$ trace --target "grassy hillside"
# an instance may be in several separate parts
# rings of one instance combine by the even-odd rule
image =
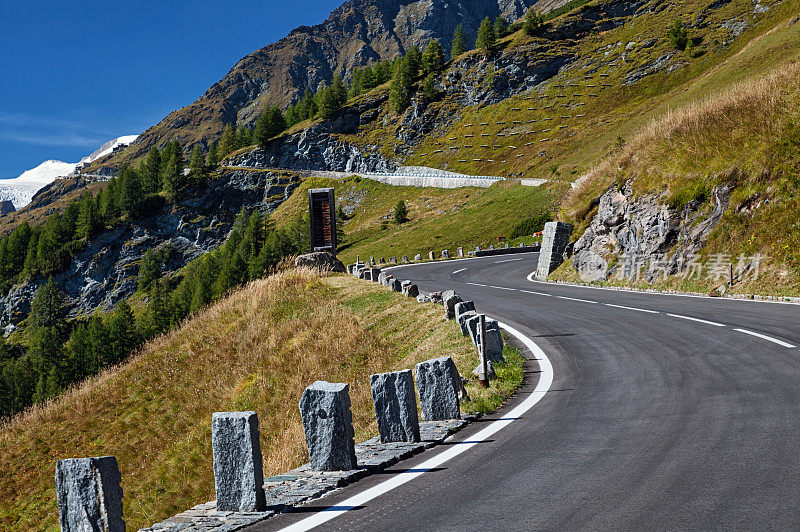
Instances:
[[[454,356],[461,373],[468,376],[478,361],[473,348],[452,323],[446,323],[440,306],[422,305],[374,285],[343,276],[323,278],[307,270],[289,270],[250,285],[190,319],[183,327],[150,343],[128,363],[103,374],[45,406],[29,412],[0,427],[0,530],[56,530],[57,522],[53,475],[56,459],[111,454],[118,458],[123,478],[125,517],[130,531],[214,498],[210,427],[211,414],[216,411],[254,410],[259,413],[265,472],[269,476],[296,467],[307,459],[297,403],[305,386],[318,379],[350,383],[357,441],[377,434],[368,377],[371,373],[412,367],[416,362],[438,356]],[[507,394],[522,379],[521,358],[514,357],[516,367],[504,373],[510,379],[494,392]],[[476,403],[464,405],[466,409],[497,405],[500,399],[472,390]]]
[[[459,246],[468,246],[496,244],[499,236],[509,237],[514,227],[524,220],[552,210],[557,192],[543,187],[529,187],[520,185],[518,181],[500,182],[486,189],[470,187],[455,189],[444,189],[392,186],[356,177],[343,180],[314,178],[306,180],[285,203],[276,210],[273,217],[279,224],[286,223],[307,208],[307,189],[322,187],[335,187],[337,204],[342,206],[348,217],[343,226],[346,234],[346,244],[340,253],[343,261],[354,261],[357,255],[383,257],[422,254],[427,257],[428,251],[433,250],[438,254],[445,249],[453,251]],[[393,220],[394,209],[399,200],[405,201],[409,210],[408,221],[398,225]]]
[[[643,129],[624,150],[598,165],[567,198],[563,206],[563,217],[577,224],[578,234],[587,227],[595,211],[586,209],[591,201],[610,186],[627,183],[638,196],[655,195],[661,203],[680,208],[693,200],[700,200],[706,213],[711,209],[710,195],[715,186],[725,184],[733,188],[728,208],[703,250],[704,258],[716,254],[762,256],[759,279],[735,284],[732,291],[745,294],[795,295],[800,292],[800,126],[800,53],[764,76],[734,86],[707,99],[681,108]],[[695,291],[709,291],[721,283],[705,279],[694,281],[675,277],[657,286]],[[575,274],[566,265],[556,274],[556,278],[571,279]],[[800,23],[783,29],[792,32],[800,44]]]
[[[733,84],[767,72],[796,52],[800,45],[795,30],[785,27],[798,13],[798,0],[766,1],[754,5],[751,0],[712,1],[685,0],[673,2],[651,2],[618,27],[605,31],[593,31],[574,41],[526,36],[521,30],[500,42],[501,51],[485,58],[481,51],[472,51],[440,78],[443,84],[456,92],[425,104],[431,116],[453,117],[453,121],[441,122],[416,145],[404,145],[400,138],[403,129],[402,118],[384,109],[373,122],[362,126],[358,134],[345,137],[349,142],[380,145],[386,155],[401,147],[410,152],[403,164],[432,166],[470,174],[553,179],[572,181],[583,175],[657,117]],[[522,94],[497,103],[464,106],[458,88],[466,80],[477,80],[482,88],[492,87],[504,53],[526,58],[539,64],[567,57],[567,63],[556,76]],[[552,22],[553,33],[587,13],[614,9],[611,1],[594,1]],[[682,21],[692,44],[685,50],[674,49],[666,34],[676,20]]]

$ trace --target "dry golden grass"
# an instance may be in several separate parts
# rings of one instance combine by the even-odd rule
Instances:
[[[108,371],[50,403],[20,415],[0,429],[0,530],[34,530],[57,529],[53,474],[56,459],[111,454],[117,456],[123,476],[125,515],[129,529],[133,530],[214,498],[210,437],[210,418],[214,411],[255,410],[260,414],[261,438],[267,476],[296,467],[307,459],[297,403],[304,388],[316,379],[350,383],[357,440],[376,434],[368,377],[371,373],[411,367],[418,361],[439,356],[452,355],[465,375],[476,360],[471,346],[452,325],[444,325],[441,307],[421,305],[368,283],[341,276],[322,278],[308,270],[288,270],[252,284],[195,316],[179,329],[152,342],[128,363]]]
[[[731,172],[733,168],[755,177],[762,171],[766,162],[766,153],[798,110],[798,95],[800,91],[800,61],[789,61],[766,76],[736,85],[702,100],[673,111],[651,122],[615,153],[590,170],[579,182],[566,199],[563,208],[563,214],[572,219],[579,218],[588,203],[610,185],[633,179],[634,189],[643,192],[669,192],[684,186],[700,177]]]

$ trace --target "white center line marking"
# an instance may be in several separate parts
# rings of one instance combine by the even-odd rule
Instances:
[[[488,285],[476,283],[467,282],[464,284],[475,286],[484,287],[488,287]]]
[[[747,329],[736,328],[735,331],[750,335],[756,337],[763,339],[782,346],[788,348],[792,348],[797,347],[794,345],[769,336],[752,331],[746,330]]]
[[[652,310],[645,309],[625,306],[621,305],[611,304],[606,303],[605,306],[635,311],[655,314],[659,314],[660,312]]]
[[[457,270],[451,273],[451,275],[454,275],[462,272],[467,270],[467,268],[464,268]]]
[[[536,295],[544,296],[548,297],[552,297],[552,294],[545,293],[533,291],[524,290],[520,289],[519,291],[525,293]]]
[[[596,304],[599,302],[594,301],[576,298],[569,297],[565,296],[555,296],[560,299],[561,299],[574,301],[587,303]]]
[[[725,325],[723,324],[705,320],[691,317],[682,315],[667,313],[668,316],[681,319],[697,322],[719,327],[725,327]]]
[[[525,260],[522,258],[516,258],[514,259],[510,259],[498,261],[494,262],[494,264],[498,264],[510,262],[519,261]]]
[[[516,289],[512,288],[503,287],[495,286],[491,286],[490,284],[489,288],[504,290],[511,291],[516,291]]]
[[[291,531],[306,531],[321,525],[349,511],[360,507],[372,500],[438,467],[489,438],[518,419],[540,401],[551,387],[554,376],[552,364],[545,353],[531,340],[512,327],[499,322],[499,326],[521,341],[537,360],[541,371],[538,383],[535,388],[525,400],[499,420],[494,421],[463,443],[458,443],[418,465],[409,471],[399,473],[377,485],[353,496],[333,506],[312,515],[283,529]]]

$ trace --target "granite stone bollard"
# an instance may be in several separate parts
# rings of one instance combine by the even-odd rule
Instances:
[[[266,501],[263,486],[263,466],[259,439],[258,418],[256,412],[217,412],[212,415],[212,438],[213,460],[217,506],[218,511],[252,512],[266,510]]]
[[[427,421],[434,421],[450,419],[460,419],[459,400],[459,393],[461,386],[460,377],[453,361],[450,356],[421,362],[415,366],[416,382],[420,398],[420,404],[423,418]]]
[[[464,256],[464,252],[463,247],[458,247],[457,249],[457,253],[458,257],[463,258]]]
[[[460,315],[457,319],[459,325],[463,336],[470,337],[470,331],[468,326],[468,322],[472,317],[477,316],[477,312],[473,311],[467,311]]]
[[[395,256],[391,256],[389,260],[390,264],[397,264],[397,260]]]
[[[402,258],[402,263],[405,264],[409,263],[409,260],[407,255],[403,255]]]
[[[449,250],[443,250],[441,254],[441,257],[445,259],[449,259],[450,257]]]
[[[124,532],[126,527],[123,517],[123,492],[121,486],[121,475],[116,458],[112,456],[103,457],[63,459],[56,463],[55,479],[60,528],[64,532],[102,531],[115,532]]]
[[[434,261],[432,260],[436,260],[435,253],[432,251],[430,251],[429,254],[429,260]]]
[[[381,272],[378,276],[378,281],[377,281],[381,286],[385,286],[387,281],[388,274],[384,272]]]
[[[417,285],[416,284],[412,284],[408,286],[407,286],[404,292],[407,297],[411,298],[415,298],[419,296],[419,290]]]
[[[323,381],[317,381],[303,391],[299,406],[312,468],[318,471],[333,471],[352,470],[357,468],[352,420],[351,405],[348,385],[344,383],[331,383]]]
[[[454,307],[455,319],[460,325],[461,321],[461,316],[465,313],[471,311],[475,311],[475,306],[474,301],[464,301],[457,303]]]
[[[401,288],[404,295],[407,289],[407,288],[413,284],[412,281],[408,280],[405,280],[401,282]]]
[[[419,424],[413,378],[411,370],[398,371],[371,375],[371,388],[381,442],[385,443],[396,442],[420,442]]]
[[[429,295],[430,298],[432,303],[437,304],[441,304],[443,303],[442,296],[442,292],[438,291],[434,292],[431,292]]]
[[[376,282],[377,283],[382,272],[383,271],[379,268],[371,268],[369,271],[369,275],[368,279],[372,282]]]
[[[421,254],[416,254],[414,258],[414,261],[418,261],[417,262],[422,260],[422,258]]]
[[[401,281],[393,278],[389,281],[389,285],[390,289],[394,292],[402,293],[402,288]]]
[[[385,257],[381,257],[380,260],[380,264],[386,264],[386,261]]]
[[[544,228],[536,276],[539,281],[546,281],[548,276],[564,261],[564,256],[574,227],[570,224],[562,222],[547,222]]]
[[[431,301],[429,296],[421,294],[417,296],[417,301],[420,303],[428,303]]]
[[[445,317],[450,320],[455,319],[455,305],[463,301],[461,297],[456,294],[453,290],[450,290],[443,292],[442,297],[445,308]]]
[[[486,349],[487,359],[495,363],[501,363],[505,362],[504,357],[502,352],[504,344],[497,320],[486,319]],[[470,338],[475,346],[479,346],[479,335],[478,331],[479,323],[479,316],[476,314],[466,318],[466,327],[469,333]]]

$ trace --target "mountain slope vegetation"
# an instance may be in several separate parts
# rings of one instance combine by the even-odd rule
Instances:
[[[440,306],[423,305],[378,286],[345,276],[323,277],[309,270],[291,269],[251,284],[193,316],[182,327],[145,345],[132,360],[93,378],[62,396],[0,426],[0,528],[12,530],[55,529],[57,521],[53,473],[57,458],[115,454],[121,467],[126,521],[130,530],[145,526],[214,497],[210,428],[211,414],[216,411],[256,410],[261,416],[261,441],[266,476],[284,472],[308,460],[297,403],[304,388],[315,380],[350,383],[357,442],[377,434],[369,382],[372,373],[413,367],[416,362],[439,356],[453,356],[461,373],[468,376],[478,360],[473,347],[444,316]],[[485,394],[469,388],[476,400]],[[521,369],[514,378],[521,380]]]

